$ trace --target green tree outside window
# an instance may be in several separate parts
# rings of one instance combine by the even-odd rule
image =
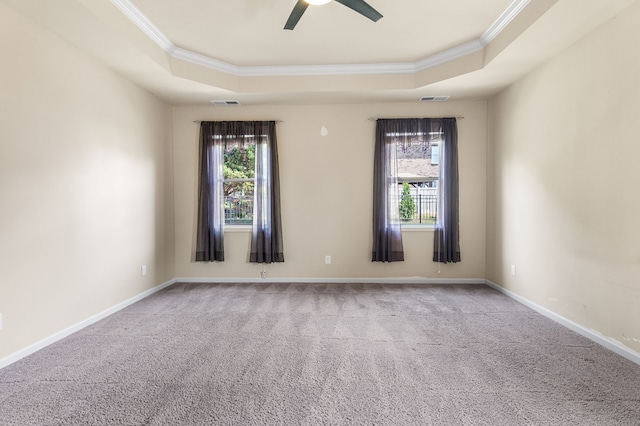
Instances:
[[[400,216],[402,221],[408,221],[412,220],[416,211],[416,206],[413,198],[411,194],[411,190],[410,186],[407,182],[403,182],[402,187],[402,193],[400,203]]]

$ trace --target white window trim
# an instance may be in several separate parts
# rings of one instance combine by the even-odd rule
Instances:
[[[227,233],[227,232],[232,233],[250,233],[252,229],[252,225],[226,225],[225,223],[224,228],[224,232]]]
[[[434,232],[435,228],[435,225],[431,224],[417,224],[413,225],[401,225],[401,228],[402,232]]]

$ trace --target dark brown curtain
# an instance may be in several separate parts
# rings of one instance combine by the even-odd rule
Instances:
[[[440,161],[437,222],[435,226],[434,239],[434,248],[433,261],[445,263],[461,261],[459,238],[459,203],[458,170],[457,122],[455,118],[445,118],[441,120],[442,125],[443,141],[440,151]]]

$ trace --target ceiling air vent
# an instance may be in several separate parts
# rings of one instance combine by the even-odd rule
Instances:
[[[236,105],[240,105],[240,102],[236,100],[211,100],[211,103],[214,105],[221,106]]]
[[[447,101],[449,98],[449,96],[423,96],[425,97],[421,97],[420,100],[422,102],[440,102]]]

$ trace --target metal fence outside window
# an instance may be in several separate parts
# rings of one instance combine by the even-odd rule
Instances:
[[[225,225],[251,225],[253,217],[253,207],[254,201],[253,196],[228,196],[224,198],[224,203]],[[423,224],[427,225],[435,223],[437,210],[437,195],[433,194],[411,194],[415,207],[413,214],[410,218],[403,218],[402,222],[405,224]]]
[[[437,194],[411,194],[415,207],[413,215],[409,218],[402,218],[402,224],[435,224],[437,211]],[[402,197],[400,197],[400,204],[402,201]]]
[[[225,225],[251,225],[253,218],[253,207],[254,201],[253,196],[228,196],[224,198],[224,203]]]

